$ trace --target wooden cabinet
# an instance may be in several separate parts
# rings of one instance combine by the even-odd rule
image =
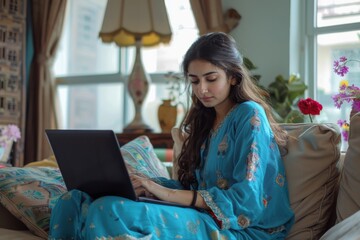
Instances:
[[[145,135],[149,137],[150,141],[154,147],[155,148],[173,148],[174,143],[172,138],[171,133],[116,133],[117,137],[120,144],[121,145],[123,145],[141,135]]]

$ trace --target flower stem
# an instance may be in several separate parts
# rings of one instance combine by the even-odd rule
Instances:
[[[313,123],[313,121],[311,115],[309,113],[310,122]]]

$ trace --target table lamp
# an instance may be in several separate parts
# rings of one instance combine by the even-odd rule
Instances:
[[[135,59],[132,71],[128,78],[127,85],[128,91],[134,103],[135,109],[135,115],[133,119],[123,130],[125,132],[132,132],[141,133],[154,131],[144,121],[142,113],[142,107],[148,91],[151,80],[149,76],[145,71],[141,57],[141,47],[152,46],[162,43],[169,43],[172,35],[164,0],[108,0],[101,30],[99,35],[103,42],[109,43],[114,42],[120,47],[136,46],[136,52]]]

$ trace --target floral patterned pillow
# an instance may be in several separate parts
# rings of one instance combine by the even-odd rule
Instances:
[[[24,168],[12,167],[6,168],[0,169],[0,203],[10,212],[27,226],[31,232],[40,237],[47,238],[51,211],[58,197],[67,191],[59,170],[55,168],[41,167],[28,167]]]
[[[130,173],[135,173],[139,175],[144,176],[151,178],[158,177],[163,177],[170,178],[169,172],[164,164],[159,160],[149,139],[147,136],[140,136],[135,139],[129,142],[121,147],[121,151],[124,159],[126,163],[127,168]]]

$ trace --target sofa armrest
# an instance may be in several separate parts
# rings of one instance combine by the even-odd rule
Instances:
[[[320,239],[321,240],[336,240],[341,239],[352,240],[356,240],[360,239],[360,211],[359,211],[334,226],[325,233]]]
[[[5,239],[24,240],[42,240],[43,238],[38,237],[32,234],[30,231],[26,230],[13,230],[2,228],[0,228],[0,233],[1,239]]]

